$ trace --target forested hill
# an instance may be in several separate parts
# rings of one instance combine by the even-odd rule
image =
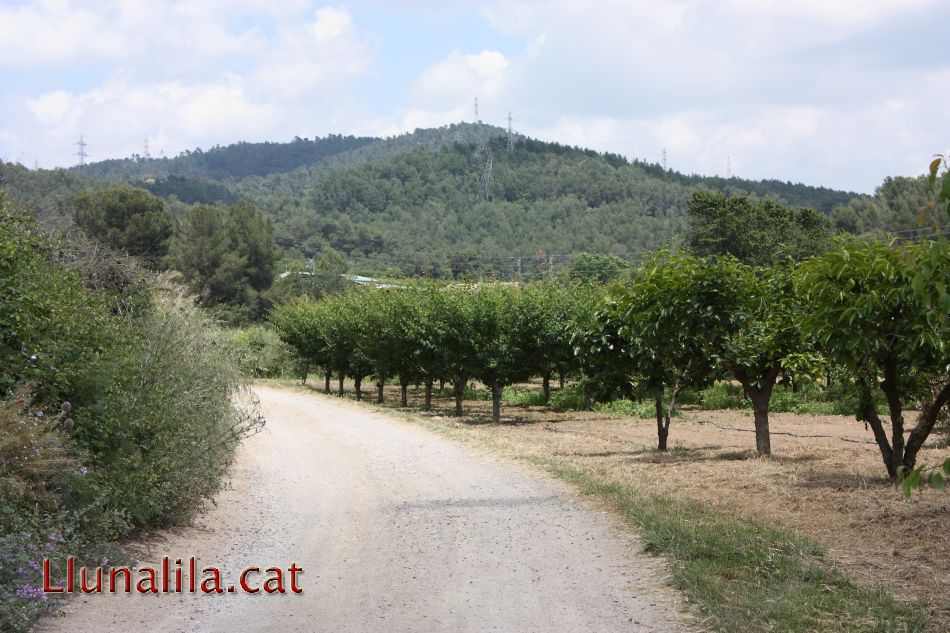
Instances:
[[[173,175],[194,178],[221,180],[239,180],[250,176],[291,171],[303,166],[312,164],[331,156],[377,142],[377,138],[331,135],[324,138],[307,139],[297,138],[288,143],[267,142],[257,143],[242,142],[222,147],[216,146],[206,151],[197,148],[193,151],[188,150],[173,158],[146,158],[135,156],[129,158],[104,160],[72,169],[93,177],[120,178]]]
[[[435,148],[455,142],[482,142],[505,132],[500,128],[488,125],[460,123],[431,129],[418,129],[413,132],[387,138],[329,135],[324,138],[295,138],[289,142],[241,142],[207,149],[186,150],[174,158],[145,158],[138,155],[123,159],[110,159],[70,169],[88,176],[113,179],[177,176],[192,179],[227,181],[239,181],[247,177],[290,172],[297,169],[322,164],[325,171],[350,166],[371,160],[380,160],[417,147]]]
[[[175,215],[187,204],[252,201],[274,220],[276,242],[291,257],[312,257],[332,249],[342,254],[356,270],[381,273],[446,276],[468,271],[501,272],[518,267],[547,267],[579,252],[622,253],[634,258],[646,251],[681,242],[685,232],[686,200],[696,188],[775,199],[795,207],[809,207],[828,214],[854,199],[856,194],[800,184],[687,175],[623,156],[518,137],[509,153],[504,129],[487,125],[460,123],[383,139],[346,136],[295,140],[288,143],[244,143],[184,153],[175,158],[109,160],[74,169],[32,171],[18,165],[0,164],[0,186],[9,189],[9,200],[30,209],[47,225],[64,226],[70,218],[69,200],[75,191],[123,182],[142,187],[173,202],[167,207]]]
[[[483,143],[455,143],[434,147],[425,145],[394,154],[384,160],[368,160],[347,169],[327,170],[323,164],[289,173],[245,179],[233,188],[240,197],[253,201],[275,220],[275,239],[288,253],[309,256],[332,247],[360,268],[402,274],[446,276],[466,270],[503,273],[515,266],[542,266],[556,258],[579,252],[609,252],[635,255],[679,241],[684,234],[686,202],[693,189],[706,188],[770,198],[826,212],[848,202],[856,194],[781,182],[763,182],[681,175],[652,164],[630,162],[620,156],[521,138],[508,153],[504,136]]]

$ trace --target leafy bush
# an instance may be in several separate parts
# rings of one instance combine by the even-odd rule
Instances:
[[[492,397],[491,390],[486,387],[476,387],[469,383],[465,386],[463,394],[463,400],[474,401],[491,401]],[[442,397],[454,397],[454,390],[450,387],[445,387],[437,393]]]
[[[295,373],[299,362],[292,348],[281,340],[277,333],[271,328],[259,325],[225,330],[222,334],[222,339],[229,354],[242,374],[247,377],[271,378]]]
[[[655,402],[649,400],[645,400],[641,402],[627,399],[620,399],[609,402],[603,403],[597,403],[594,407],[595,411],[625,416],[652,419],[656,418],[656,406]],[[678,409],[673,412],[673,417],[677,417],[679,413]]]
[[[543,399],[543,392],[537,389],[508,386],[503,391],[502,401],[507,405],[524,406],[540,406],[544,404]],[[491,399],[489,390],[489,399]]]
[[[194,303],[169,286],[157,290],[153,310],[135,319],[100,368],[100,379],[95,382],[96,404],[76,410],[75,441],[90,454],[91,475],[87,491],[72,501],[76,508],[98,503],[109,523],[97,526],[104,535],[119,534],[141,525],[163,525],[187,519],[201,500],[216,492],[233,447],[253,421],[232,407],[232,397],[239,389],[239,378],[218,338],[218,332]]]
[[[39,589],[39,566],[44,556],[63,558],[69,551],[81,560],[98,555],[104,544],[140,527],[186,521],[217,488],[237,440],[259,423],[259,418],[234,407],[240,379],[217,330],[190,298],[164,281],[151,282],[129,262],[71,243],[54,245],[25,217],[5,209],[0,191],[0,631],[26,631],[36,615],[54,606]]]
[[[566,410],[583,410],[585,405],[583,390],[580,385],[575,384],[566,386],[562,389],[552,392],[549,404],[551,408]]]
[[[724,382],[719,382],[699,392],[699,403],[702,408],[709,410],[734,409],[743,409],[751,407],[751,403],[744,397],[741,387],[736,384]],[[777,411],[774,404],[769,407],[774,411]],[[775,400],[778,390],[776,390],[776,394],[773,395],[773,403]]]

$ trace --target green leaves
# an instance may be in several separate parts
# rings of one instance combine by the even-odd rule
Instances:
[[[74,222],[90,237],[103,241],[112,248],[144,259],[154,264],[158,264],[168,251],[168,241],[172,234],[172,219],[165,210],[163,201],[144,190],[127,186],[118,186],[96,191],[83,191],[76,194],[72,200]]]
[[[826,250],[831,232],[831,224],[827,217],[810,209],[795,210],[769,200],[757,200],[744,196],[730,196],[719,192],[697,191],[689,199],[687,210],[689,248],[695,255],[704,256],[730,255],[747,264],[762,266],[778,264],[789,258],[797,260]]]
[[[801,326],[815,339],[828,361],[849,369],[852,381],[866,391],[879,386],[888,397],[895,432],[903,432],[903,419],[898,413],[908,402],[919,401],[923,403],[918,421],[905,446],[890,447],[882,427],[876,434],[890,476],[897,477],[897,466],[913,467],[916,454],[929,434],[943,404],[933,399],[950,381],[947,370],[950,353],[950,313],[943,306],[950,306],[947,290],[950,285],[950,245],[945,241],[924,241],[914,244],[886,244],[878,241],[852,239],[839,242],[839,250],[812,259],[802,264],[795,276],[795,286],[806,304]],[[911,489],[919,483],[918,475],[911,472],[903,479]],[[861,414],[873,424],[879,424],[873,408]]]
[[[938,156],[932,160],[930,164],[928,169],[929,173],[928,182],[932,188],[936,186],[936,182],[939,169],[943,162],[942,156]]]
[[[941,466],[928,469],[921,467],[910,469],[903,466],[898,468],[896,482],[905,498],[910,499],[913,491],[921,489],[928,484],[937,491],[944,492],[947,488],[947,481],[950,477],[950,458],[947,458]]]

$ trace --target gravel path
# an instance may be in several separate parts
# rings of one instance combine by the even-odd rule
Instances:
[[[513,465],[477,453],[411,425],[342,401],[281,390],[258,388],[267,424],[265,431],[247,440],[239,451],[230,485],[194,526],[149,541],[143,560],[197,556],[201,565],[219,565],[226,583],[235,583],[242,568],[299,565],[301,594],[186,594],[80,596],[70,601],[64,618],[48,618],[35,629],[40,632],[127,631],[197,632],[214,631],[438,632],[445,631],[560,632],[685,631],[671,592],[663,587],[657,561],[645,555],[613,517],[578,500],[568,488]]]

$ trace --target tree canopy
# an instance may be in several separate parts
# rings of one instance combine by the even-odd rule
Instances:
[[[832,232],[831,222],[823,215],[807,208],[796,210],[771,200],[756,200],[746,196],[731,196],[718,192],[700,191],[692,194],[688,203],[688,246],[697,256],[730,255],[745,263],[753,265],[771,265],[789,258],[797,260],[822,252],[826,248]]]
[[[155,263],[160,261],[168,251],[168,242],[173,230],[172,220],[166,212],[162,200],[144,190],[126,186],[119,186],[95,191],[79,191],[72,199],[73,217],[76,224],[91,237],[103,241],[110,247]]]

